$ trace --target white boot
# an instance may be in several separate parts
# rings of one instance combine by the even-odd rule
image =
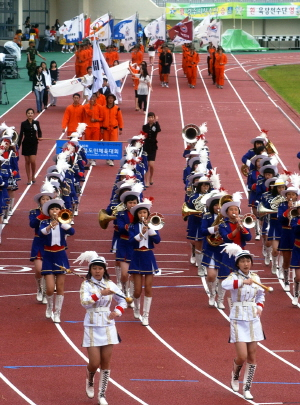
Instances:
[[[117,266],[116,264],[115,268],[116,278],[116,283],[119,289],[120,288],[122,291],[121,276],[121,270],[120,266]]]
[[[129,296],[132,300],[134,297],[134,283],[130,278],[129,285]],[[128,307],[134,308],[134,304],[133,301],[129,304],[128,302]]]
[[[36,278],[37,290],[36,300],[39,302],[42,302],[43,298],[42,282],[42,278]]]
[[[276,275],[277,269],[277,264],[278,256],[273,256],[272,254],[272,266],[271,270],[272,274]]]
[[[62,295],[56,295],[55,306],[55,311],[53,317],[53,322],[58,323],[60,323],[60,316],[63,302],[64,298],[64,296]]]
[[[140,298],[134,298],[134,317],[135,319],[139,319],[140,317]]]
[[[199,268],[200,263],[201,265],[203,255],[201,251],[197,250],[195,250],[195,266]]]
[[[11,198],[8,211],[8,215],[11,216],[13,215],[13,211],[12,213],[13,210],[15,198]]]
[[[42,276],[42,283],[43,297],[42,302],[43,304],[47,304],[46,291],[46,280],[44,276]]]
[[[246,367],[244,376],[243,385],[243,394],[245,399],[252,400],[253,398],[252,394],[251,394],[250,390],[255,372],[256,368],[256,365],[246,363]]]
[[[241,370],[243,365],[237,365],[234,359],[233,364],[233,368],[231,380],[231,387],[234,392],[238,392],[239,390],[239,380],[240,372]]]
[[[122,290],[125,296],[126,297],[130,297],[129,284],[130,286],[129,281],[129,280],[124,283],[122,281]]]
[[[94,379],[95,373],[90,372],[87,367],[86,372],[86,393],[89,399],[90,398],[94,398]]]
[[[283,269],[283,273],[284,285],[284,291],[288,292],[290,291],[289,278],[289,269]]]
[[[263,240],[262,249],[262,253],[265,258],[266,255],[266,245],[265,245]]]
[[[272,246],[268,247],[265,248],[266,253],[265,256],[265,265],[269,265],[270,263],[271,258]]]
[[[259,222],[260,221],[256,220],[255,225],[255,231],[256,235],[255,240],[260,240],[260,229]]]
[[[149,324],[149,314],[151,306],[152,301],[152,297],[148,297],[144,296],[144,303],[143,310],[142,325],[144,326],[148,326]]]
[[[106,392],[109,380],[110,374],[110,370],[101,370],[100,373],[99,387],[98,400],[98,404],[101,405],[108,405],[108,403],[106,400]]]
[[[196,263],[195,254],[195,246],[191,244],[191,253],[190,262],[191,264],[195,264]]]
[[[46,313],[46,318],[48,318],[48,319],[52,317],[53,313],[53,300],[54,296],[53,295],[51,296],[46,295],[47,302]]]
[[[209,306],[210,306],[214,307],[215,305],[216,288],[217,280],[216,280],[212,282],[207,282],[207,284],[209,291],[210,294],[209,299]]]
[[[292,305],[296,306],[298,305],[299,293],[299,282],[296,282],[294,279],[294,297],[292,301]]]
[[[226,290],[222,288],[221,281],[222,280],[218,280],[217,293],[218,296],[217,301],[217,307],[222,310],[225,309],[224,302],[224,298]]]

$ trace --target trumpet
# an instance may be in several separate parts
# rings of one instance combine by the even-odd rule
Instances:
[[[65,224],[69,224],[71,223],[73,219],[73,215],[72,211],[71,211],[67,209],[63,209],[61,210],[60,210],[57,216],[57,219],[60,223]]]
[[[155,212],[150,215],[148,219],[148,227],[153,230],[158,230],[162,229],[165,224],[163,215],[159,213]]]
[[[247,214],[238,216],[239,220],[238,220],[241,224],[244,227],[250,229],[254,227],[255,227],[256,221],[257,219],[255,215],[251,213],[247,213]],[[235,214],[234,215],[235,217]]]

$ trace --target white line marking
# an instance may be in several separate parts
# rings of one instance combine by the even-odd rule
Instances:
[[[241,176],[241,174],[233,154],[226,136],[222,126],[221,122],[217,113],[213,102],[208,91],[205,81],[202,75],[202,73],[198,66],[198,71],[204,87],[208,98],[212,108],[217,121],[223,137],[225,143],[227,147],[232,160],[237,173],[240,181],[244,190],[246,196],[248,199],[248,192],[245,184]]]
[[[32,93],[31,91],[29,92],[22,98],[9,109],[2,115],[0,117],[1,118],[3,117],[17,105],[28,96]],[[58,67],[59,69],[63,67],[71,58],[71,57],[66,61],[59,67]]]
[[[35,403],[24,394],[14,385],[0,372],[0,378],[11,388],[20,396],[28,403],[32,405],[36,405],[36,403]]]
[[[146,326],[150,333],[152,333],[154,337],[155,337],[165,346],[172,352],[181,359],[197,371],[205,376],[225,389],[231,393],[231,394],[236,395],[243,399],[245,398],[240,394],[236,392],[233,392],[231,388],[227,386],[197,366],[185,357],[182,355],[170,345],[155,332],[150,326]],[[256,403],[250,400],[246,401],[252,404],[256,404]]]
[[[67,335],[64,331],[59,324],[55,324],[58,330],[67,342],[84,361],[89,362],[88,358],[82,353]],[[113,380],[110,376],[109,381],[118,388],[129,396],[134,399],[141,404],[145,405],[149,405],[148,404],[136,396],[119,384],[114,380]],[[99,372],[99,369],[96,371]]]

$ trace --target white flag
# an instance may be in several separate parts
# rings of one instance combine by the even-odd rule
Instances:
[[[103,82],[103,76],[102,72],[101,55],[100,57],[101,52],[100,47],[98,42],[94,40],[93,45],[93,52],[92,69],[93,77],[94,79],[92,91],[94,93],[98,91],[102,86]]]
[[[111,42],[111,31],[109,22],[110,18],[108,13],[98,18],[93,22],[91,23],[89,37],[93,39],[97,39],[98,41],[106,46],[108,46]]]
[[[221,42],[221,25],[220,21],[218,22],[217,23],[215,19],[209,26],[207,30],[208,41],[211,42],[212,42],[213,46],[217,47]]]
[[[65,38],[67,43],[71,43],[78,42],[82,40],[82,26],[83,14],[79,15],[81,16],[77,16],[68,21],[65,21],[64,24],[66,26],[66,30],[64,33]]]
[[[119,32],[124,35],[124,46],[127,51],[136,43],[136,14],[135,14],[123,21],[128,21],[120,28]]]
[[[166,27],[165,14],[157,19],[148,24],[144,29],[144,32],[147,37],[151,39],[150,40],[149,44],[154,44],[157,40],[161,40],[165,41],[166,37]]]

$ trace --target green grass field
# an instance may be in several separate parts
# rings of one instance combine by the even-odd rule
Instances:
[[[300,114],[300,96],[299,98],[300,90],[300,65],[286,65],[282,66],[274,66],[262,69],[257,72],[261,77],[264,80],[295,110]]]

